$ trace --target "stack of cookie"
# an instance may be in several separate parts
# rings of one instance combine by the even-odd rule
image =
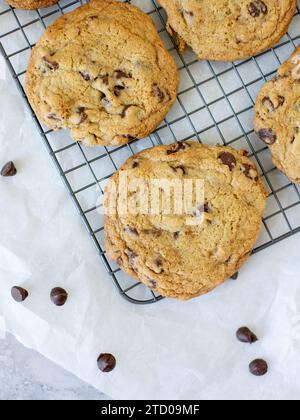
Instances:
[[[120,265],[122,269],[162,295],[185,300],[208,292],[235,274],[250,255],[260,232],[267,194],[255,164],[248,158],[247,153],[223,146],[210,147],[193,142],[178,143],[171,146],[161,146],[147,150],[129,159],[112,178],[107,187],[105,201],[108,212],[106,218],[106,248],[108,255]],[[26,78],[26,93],[36,115],[51,129],[70,129],[72,138],[87,146],[110,146],[124,144],[149,135],[159,126],[175,101],[179,80],[177,66],[161,40],[150,17],[131,4],[110,0],[94,0],[61,18],[48,28],[33,50]],[[168,15],[167,30],[176,37],[180,50],[187,45],[193,48],[199,59],[231,61],[252,56],[273,46],[287,30],[296,8],[296,0],[226,0],[159,0]],[[264,87],[258,98],[256,110],[255,128],[260,138],[270,146],[276,164],[294,182],[300,182],[300,84],[299,51],[280,68],[278,76]],[[31,8],[54,4],[54,0],[8,0],[15,6]],[[156,198],[149,192],[156,182],[166,180],[164,187],[158,186]],[[193,188],[193,184],[202,181],[202,194]],[[190,204],[186,203],[184,193],[190,188]]]

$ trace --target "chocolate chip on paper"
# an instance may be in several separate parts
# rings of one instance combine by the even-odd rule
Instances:
[[[258,377],[266,375],[268,371],[268,365],[266,361],[262,359],[257,359],[250,363],[249,368],[250,373],[254,375],[254,376],[258,376]]]
[[[63,306],[66,302],[68,298],[68,294],[63,288],[57,287],[55,288],[53,288],[50,295],[51,301],[57,306]]]
[[[236,334],[237,339],[241,342],[243,343],[252,344],[258,341],[258,339],[256,335],[247,327],[242,327],[240,328],[239,328]]]
[[[97,362],[99,370],[100,370],[105,373],[108,373],[112,371],[116,366],[116,361],[115,357],[111,354],[107,353],[102,353],[98,358]]]
[[[12,297],[15,301],[20,303],[21,302],[25,301],[28,296],[28,294],[27,290],[23,288],[18,286],[14,286],[13,288],[12,286],[11,293]]]

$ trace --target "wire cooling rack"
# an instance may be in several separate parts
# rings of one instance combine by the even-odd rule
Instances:
[[[273,77],[280,64],[288,58],[300,40],[300,23],[299,0],[297,11],[288,33],[276,47],[256,57],[234,63],[200,62],[189,49],[183,55],[177,51],[174,41],[170,38],[165,29],[166,15],[154,0],[134,0],[128,1],[140,7],[153,18],[160,34],[177,63],[180,71],[181,83],[176,104],[158,130],[146,139],[136,141],[128,145],[113,148],[101,147],[90,149],[72,141],[67,132],[51,132],[39,122],[31,109],[24,92],[24,77],[32,48],[42,34],[45,28],[62,15],[81,5],[84,1],[63,0],[51,8],[35,11],[22,11],[13,9],[0,0],[0,49],[21,94],[30,109],[38,130],[77,207],[107,269],[122,296],[132,303],[145,304],[157,302],[162,298],[127,276],[113,263],[107,260],[104,248],[104,234],[103,217],[99,213],[102,203],[105,184],[110,177],[127,158],[143,149],[161,144],[168,144],[178,140],[196,139],[209,144],[221,143],[248,150],[252,159],[256,162],[270,194],[263,224],[263,231],[254,253],[257,252],[300,231],[300,195],[299,188],[289,182],[287,178],[274,167],[268,149],[257,138],[253,130],[253,107],[257,93],[265,81]]]

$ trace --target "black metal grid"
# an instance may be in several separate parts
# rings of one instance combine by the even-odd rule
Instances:
[[[0,0],[0,48],[3,56],[24,100],[30,109],[34,121],[53,161],[66,185],[94,243],[106,267],[121,295],[129,301],[136,304],[146,304],[156,302],[163,298],[122,273],[118,267],[107,259],[103,244],[103,218],[96,212],[102,205],[103,193],[106,182],[124,160],[144,148],[194,138],[210,144],[221,143],[235,147],[247,149],[259,168],[270,193],[266,214],[263,222],[264,230],[254,252],[258,252],[300,231],[300,188],[292,183],[272,165],[268,149],[256,137],[252,127],[253,107],[256,95],[263,83],[273,77],[278,67],[292,52],[300,40],[300,22],[299,1],[296,15],[287,35],[273,49],[252,58],[234,63],[199,62],[193,53],[188,49],[183,55],[177,51],[174,40],[170,38],[165,29],[166,16],[155,0],[128,0],[133,4],[139,6],[153,18],[161,35],[170,51],[177,61],[182,80],[175,106],[156,132],[146,139],[137,141],[127,145],[113,148],[103,147],[88,149],[72,141],[66,132],[54,133],[43,126],[35,116],[28,102],[23,87],[27,65],[31,50],[45,28],[61,15],[70,11],[86,2],[84,1],[61,0],[59,4],[50,8],[36,11],[21,11],[13,9]]]

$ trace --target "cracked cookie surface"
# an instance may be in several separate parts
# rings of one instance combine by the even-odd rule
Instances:
[[[49,7],[59,2],[57,1],[59,0],[6,0],[7,3],[17,9],[31,10]]]
[[[244,151],[237,151],[229,147],[218,146],[212,147],[193,142],[179,143],[174,145],[154,147],[130,158],[110,180],[105,193],[106,214],[105,221],[105,244],[108,255],[119,264],[123,270],[163,296],[186,300],[207,293],[236,273],[250,255],[260,233],[267,194],[256,167]],[[180,185],[187,180],[204,180],[204,196],[196,198],[195,190],[193,196],[193,206],[184,212],[164,212],[162,204],[159,210],[150,215],[143,206],[141,211],[125,211],[120,209],[119,205],[124,202],[123,192],[131,209],[138,209],[139,203],[147,202],[145,191],[149,191],[154,180],[180,181]],[[167,189],[162,189],[161,203],[166,202]],[[173,194],[170,202],[181,201],[181,197]],[[129,189],[124,188],[124,174],[127,178]]]
[[[179,79],[178,71],[174,60],[164,46],[150,17],[132,5],[108,0],[94,0],[87,4],[60,18],[48,28],[33,51],[26,79],[26,91],[30,102],[37,116],[51,129],[70,128],[73,139],[90,146],[97,145],[113,145],[124,144],[136,138],[144,138],[157,128],[169,110],[175,100]]]
[[[272,80],[266,83],[261,90],[256,101],[254,128],[259,138],[268,145],[272,155],[274,164],[293,182],[300,184],[300,48],[298,48],[289,59],[279,68],[277,76]]]
[[[297,0],[183,0],[157,0],[165,9],[168,16],[168,31],[177,37],[180,49],[184,48],[187,43],[193,49],[200,59],[232,61],[253,56],[275,45],[286,32],[296,10]]]

